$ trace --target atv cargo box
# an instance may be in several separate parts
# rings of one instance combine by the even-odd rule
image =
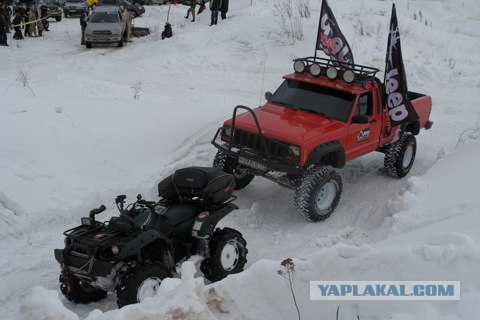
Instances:
[[[158,185],[159,196],[170,201],[176,200],[178,198],[190,198],[197,197],[202,198],[205,205],[217,205],[222,203],[229,199],[232,195],[235,185],[233,176],[224,172],[220,168],[204,167],[187,167],[189,168],[179,169],[173,174],[161,181]]]

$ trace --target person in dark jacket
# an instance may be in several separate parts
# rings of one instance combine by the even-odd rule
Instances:
[[[224,19],[226,19],[226,13],[228,12],[228,8],[229,0],[222,0],[221,9],[220,8],[222,21]]]
[[[6,3],[2,3],[0,6],[0,45],[3,46],[8,46],[7,41],[6,29],[8,28],[8,24],[6,19],[5,18],[5,14],[6,10],[5,5],[6,7]]]
[[[20,12],[24,20],[24,35],[25,37],[30,36],[30,30],[28,22],[29,22],[28,13],[28,8],[26,4],[24,3],[23,2],[20,8]]]
[[[81,33],[81,45],[85,45],[85,32],[87,25],[88,17],[88,11],[84,11],[81,15],[80,17]]]
[[[42,18],[41,22],[45,31],[49,31],[49,23],[47,19],[47,11],[48,9],[46,5],[42,5],[41,8],[40,12],[41,14],[41,18]]]
[[[15,16],[13,20],[12,21],[13,27],[15,31],[15,33],[13,37],[13,39],[18,40],[24,39],[24,38],[21,31],[21,26],[22,18],[23,18],[20,12],[21,11],[17,11]]]
[[[211,18],[211,22],[210,26],[218,24],[217,23],[218,19],[218,15],[219,11],[221,8],[222,4],[222,0],[211,0],[210,2]]]

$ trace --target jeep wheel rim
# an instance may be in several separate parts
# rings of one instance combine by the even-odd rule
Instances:
[[[223,247],[220,258],[222,267],[224,270],[229,271],[233,270],[236,265],[238,261],[239,255],[239,251],[237,246],[234,240],[231,240],[227,242],[227,244]]]
[[[335,197],[336,193],[336,191],[334,183],[330,181],[323,185],[318,192],[315,199],[317,213],[320,213],[330,207]]]
[[[142,302],[145,298],[154,296],[160,285],[162,280],[159,278],[155,277],[151,277],[144,280],[139,287],[137,293],[137,302]]]
[[[411,143],[406,149],[403,157],[403,161],[402,164],[404,168],[407,168],[410,164],[412,160],[413,156],[413,146]]]

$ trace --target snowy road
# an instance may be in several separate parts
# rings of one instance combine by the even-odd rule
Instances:
[[[187,7],[173,7],[170,14],[174,35],[172,39],[160,40],[167,9],[164,5],[147,7],[145,16],[134,21],[137,26],[149,26],[153,32],[149,37],[136,39],[122,48],[104,46],[87,50],[79,44],[80,29],[77,17],[51,23],[51,31],[41,38],[28,39],[1,50],[2,68],[0,75],[0,257],[0,305],[5,319],[16,319],[35,310],[37,303],[51,303],[54,311],[58,301],[83,319],[95,308],[103,312],[116,309],[115,296],[110,294],[106,301],[76,306],[62,298],[48,297],[26,300],[35,285],[58,292],[58,265],[53,256],[53,249],[63,246],[63,230],[72,227],[92,208],[104,203],[108,208],[105,218],[116,213],[112,203],[116,194],[127,194],[131,200],[138,192],[151,199],[156,198],[156,183],[178,168],[193,165],[210,165],[216,151],[210,142],[216,130],[238,104],[257,106],[265,91],[273,91],[281,81],[281,76],[291,72],[291,58],[312,54],[320,1],[312,1],[312,18],[304,20],[305,39],[292,46],[273,40],[271,10],[265,1],[259,1],[251,8],[249,0],[239,0],[231,4],[231,17],[215,27],[209,27],[209,13],[199,15],[195,24],[183,19]],[[383,175],[383,154],[372,154],[353,161],[340,171],[344,185],[342,198],[336,212],[327,220],[318,224],[308,223],[293,207],[293,192],[258,177],[247,188],[236,193],[239,208],[220,223],[240,230],[249,244],[248,268],[254,266],[245,277],[244,291],[232,294],[237,277],[213,288],[236,301],[226,304],[233,318],[268,318],[264,309],[274,302],[258,300],[258,313],[242,309],[241,302],[250,302],[248,292],[263,291],[253,285],[265,276],[266,290],[279,290],[265,273],[272,263],[291,256],[302,262],[302,285],[322,273],[326,276],[389,277],[387,273],[364,261],[365,255],[377,262],[383,260],[395,276],[405,277],[399,262],[411,258],[391,237],[397,237],[410,246],[406,233],[413,231],[412,241],[440,246],[454,243],[461,247],[470,245],[469,238],[448,235],[433,244],[430,238],[445,227],[432,217],[424,198],[416,199],[417,188],[437,191],[438,201],[449,197],[448,184],[461,185],[454,168],[444,176],[443,158],[453,152],[455,165],[462,165],[456,144],[465,128],[479,128],[480,71],[476,59],[480,51],[480,20],[470,13],[474,0],[462,2],[464,7],[455,7],[455,1],[413,1],[397,4],[402,35],[402,47],[411,89],[433,96],[432,129],[419,135],[416,161],[407,179],[395,180]],[[363,35],[357,34],[353,50],[357,62],[383,68],[390,2],[368,0],[362,10]],[[357,18],[351,11],[359,12],[360,6],[356,1],[330,1],[348,39],[352,39]],[[415,305],[411,312],[425,319],[439,314],[450,320],[470,314],[467,298],[459,312]],[[378,320],[394,314],[395,319],[413,319],[399,316],[401,308],[395,307],[390,312],[383,307],[347,304],[348,311],[378,315]],[[447,222],[457,215],[470,214],[471,202],[458,203],[459,211],[439,215]],[[468,268],[479,259],[472,248],[472,257],[455,260],[452,268]],[[427,276],[420,271],[425,261],[415,256],[410,263],[417,277]],[[453,227],[473,237],[463,217],[450,223]],[[315,308],[303,291],[305,314],[315,314]],[[433,26],[427,26],[411,17],[420,10]],[[439,263],[438,278],[449,276],[450,265]],[[18,82],[19,72],[28,74],[29,90]],[[478,138],[474,132],[463,136],[462,145]],[[133,100],[132,86],[140,85],[140,100]],[[341,265],[336,250],[353,259]],[[477,297],[478,280],[472,281],[471,299]],[[62,318],[63,309],[44,318]],[[363,272],[356,269],[357,264],[372,272]],[[217,310],[215,317],[230,318]],[[421,237],[423,226],[426,231],[426,240]],[[282,296],[278,305],[290,300]],[[103,318],[98,311],[90,317]],[[468,189],[478,190],[478,182]],[[426,255],[431,251],[420,246]],[[107,313],[103,319],[116,316]],[[453,37],[445,40],[445,32]]]

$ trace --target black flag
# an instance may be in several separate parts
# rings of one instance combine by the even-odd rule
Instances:
[[[320,15],[319,27],[317,37],[316,50],[322,50],[331,58],[338,61],[342,64],[354,64],[353,54],[347,41],[342,33],[332,12],[328,5],[327,0],[323,0]]]
[[[391,20],[388,41],[386,58],[385,77],[384,81],[385,85],[385,103],[388,108],[391,124],[394,125],[415,121],[418,117],[408,96],[407,81],[402,57],[399,30],[396,13],[395,4],[393,4],[392,9]]]

